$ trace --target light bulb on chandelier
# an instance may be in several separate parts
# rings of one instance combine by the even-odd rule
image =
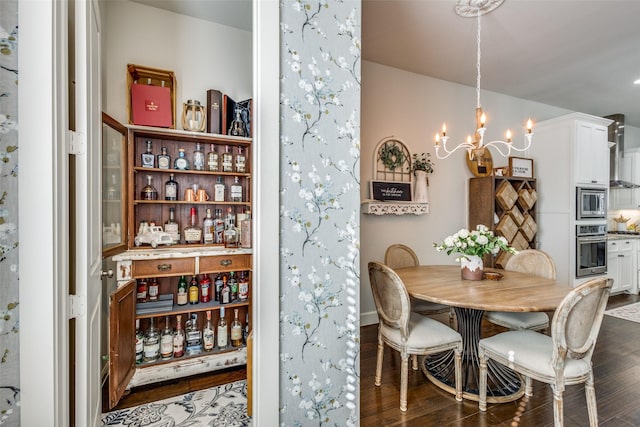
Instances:
[[[503,0],[482,0],[478,1],[468,0],[459,0],[456,11],[460,16],[472,16],[469,11],[472,9],[476,12],[477,20],[477,63],[476,96],[477,100],[476,111],[476,131],[473,138],[469,135],[466,141],[459,144],[452,149],[447,148],[448,137],[446,124],[443,124],[442,132],[435,135],[435,149],[436,157],[440,159],[444,159],[448,157],[453,153],[461,148],[466,149],[470,160],[480,160],[485,149],[489,147],[494,147],[501,155],[505,157],[509,156],[512,150],[520,152],[526,151],[531,145],[533,134],[533,124],[530,117],[526,124],[526,131],[524,135],[525,142],[524,147],[520,148],[513,145],[511,131],[507,129],[506,136],[506,141],[500,140],[485,142],[484,138],[486,130],[485,126],[487,118],[481,107],[480,98],[480,85],[481,77],[480,68],[481,48],[480,50],[481,18],[482,12],[488,12],[494,9],[501,4]]]

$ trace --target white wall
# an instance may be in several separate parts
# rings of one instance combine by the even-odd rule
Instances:
[[[103,102],[106,112],[124,124],[128,123],[126,108],[127,104],[127,67],[129,63],[173,71],[177,79],[176,108],[177,129],[182,129],[180,122],[183,101],[194,98],[205,105],[207,89],[218,89],[238,102],[252,97],[252,36],[249,32],[127,1],[106,1],[106,27],[103,32],[105,52],[103,69],[106,86]]]
[[[369,182],[372,178],[373,152],[377,143],[387,136],[394,135],[405,143],[412,153],[430,152],[435,163],[434,172],[429,178],[430,213],[419,216],[378,216],[361,214],[361,324],[366,325],[377,321],[368,275],[367,262],[374,260],[382,261],[386,247],[393,243],[403,243],[413,247],[423,264],[453,264],[455,257],[436,252],[433,248],[433,243],[467,225],[467,182],[472,175],[466,167],[465,152],[459,152],[444,160],[437,160],[433,146],[434,134],[441,129],[442,123],[446,121],[451,143],[463,141],[474,130],[476,97],[475,88],[447,82],[363,60],[362,73],[361,170],[361,190],[363,198],[369,197]],[[487,139],[502,139],[508,127],[514,134],[514,144],[522,146],[521,132],[528,117],[537,122],[568,113],[567,110],[490,92],[483,91],[481,95],[483,107],[487,115]],[[508,160],[493,152],[494,166],[506,166]]]

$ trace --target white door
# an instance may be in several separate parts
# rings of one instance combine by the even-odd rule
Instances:
[[[75,1],[75,126],[78,145],[75,150],[75,252],[71,257],[75,257],[76,301],[74,313],[76,317],[75,363],[75,420],[77,426],[99,426],[101,412],[100,361],[101,292],[102,286],[100,277],[102,262],[101,223],[101,152],[100,51],[99,10],[96,0]]]

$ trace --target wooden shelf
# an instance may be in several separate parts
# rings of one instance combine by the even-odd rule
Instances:
[[[363,214],[378,215],[404,215],[406,214],[421,215],[429,212],[429,203],[405,202],[388,202],[372,200],[366,200],[361,202],[361,210]]]

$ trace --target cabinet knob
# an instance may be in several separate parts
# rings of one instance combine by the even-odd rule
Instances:
[[[172,266],[171,264],[159,264],[157,267],[158,270],[162,272],[167,272],[171,270]]]
[[[232,260],[230,259],[224,259],[220,261],[220,265],[225,266],[230,266],[232,264]]]
[[[623,254],[618,254],[618,257],[624,258],[626,256]]]
[[[102,279],[107,278],[112,278],[114,275],[114,273],[112,269],[110,269],[106,271],[101,271],[101,277]]]

